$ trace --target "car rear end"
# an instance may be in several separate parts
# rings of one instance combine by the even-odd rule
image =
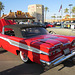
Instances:
[[[52,68],[53,67],[68,59],[74,56],[75,56],[75,39],[74,41],[70,43],[60,44],[53,46],[55,47],[49,48],[49,57],[50,61],[48,61],[40,60],[40,61],[45,68],[46,69]]]

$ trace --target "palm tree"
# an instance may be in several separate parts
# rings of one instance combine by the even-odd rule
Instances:
[[[75,14],[75,5],[72,9],[72,13],[74,13]],[[75,15],[73,15],[71,16],[75,17]]]
[[[54,18],[55,21],[56,16],[55,15],[50,17]]]
[[[72,9],[72,12],[75,13],[75,5]]]
[[[61,20],[62,16],[57,16],[57,18]]]
[[[58,16],[56,17],[61,19],[62,17],[63,16]]]
[[[49,12],[49,8],[47,7],[44,8],[45,14],[45,22],[46,20],[46,16],[48,10]]]
[[[64,13],[70,13],[68,11],[69,9],[67,7],[65,10],[64,8]]]
[[[1,12],[4,8],[4,6],[2,2],[0,0],[0,18],[1,16]]]

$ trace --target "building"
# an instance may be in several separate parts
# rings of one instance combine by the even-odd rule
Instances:
[[[44,6],[39,4],[32,4],[34,5],[29,5],[28,8],[28,12],[29,12],[31,16],[35,17],[35,22],[41,21],[39,22],[43,23],[44,21]]]
[[[9,14],[4,14],[4,12],[1,18],[0,16],[0,19],[4,18],[5,19],[18,20],[25,20],[28,19],[26,20],[31,19],[35,19],[35,17],[31,16],[28,12],[24,12],[20,11],[14,12],[10,11]]]
[[[73,15],[70,17],[71,16],[67,14],[67,15],[63,17],[62,21],[67,22],[74,22],[75,24],[75,15]]]
[[[61,19],[46,19],[46,22],[53,22],[51,23],[56,22],[74,22],[75,24],[75,15],[72,15],[70,18],[70,15],[66,14],[68,15],[63,16],[63,18]]]

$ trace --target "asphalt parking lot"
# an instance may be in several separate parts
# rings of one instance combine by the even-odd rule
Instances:
[[[25,64],[20,60],[19,56],[17,56],[13,54],[2,49],[0,49],[0,75],[75,75],[75,66],[72,62],[68,60],[53,68],[45,72],[44,71],[43,67],[40,65],[35,63],[29,62],[31,63],[25,63]]]

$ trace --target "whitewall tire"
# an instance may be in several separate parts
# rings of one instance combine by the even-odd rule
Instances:
[[[20,51],[20,57],[23,62],[25,62],[25,63],[29,61],[29,59],[27,55],[26,55],[24,51]]]

